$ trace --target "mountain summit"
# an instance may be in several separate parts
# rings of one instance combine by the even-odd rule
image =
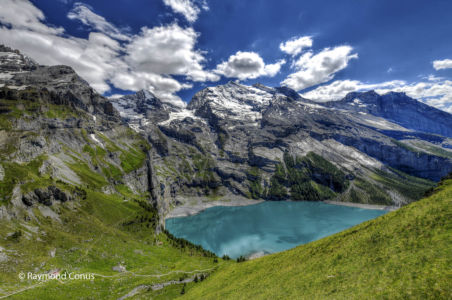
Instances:
[[[339,101],[325,103],[324,105],[330,107],[337,108],[352,112],[369,114],[389,120],[406,128],[414,131],[430,133],[442,135],[451,138],[452,136],[452,115],[446,112],[437,109],[409,97],[404,93],[390,92],[384,95],[380,95],[373,91],[360,93],[354,92],[347,94],[345,98]]]

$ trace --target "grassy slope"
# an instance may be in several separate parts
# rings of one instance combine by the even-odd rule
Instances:
[[[223,262],[214,263],[212,258],[204,257],[197,251],[187,249],[182,251],[172,246],[164,234],[155,235],[151,226],[147,227],[147,222],[124,225],[125,222],[136,220],[136,216],[143,216],[143,210],[135,201],[123,201],[123,197],[95,192],[88,192],[87,199],[81,200],[80,205],[76,210],[67,208],[64,204],[59,206],[61,222],[44,217],[36,208],[35,213],[37,220],[28,222],[0,222],[0,237],[20,229],[23,235],[16,239],[0,239],[0,245],[8,250],[9,262],[0,263],[0,296],[34,285],[36,281],[18,281],[19,272],[43,273],[58,268],[64,271],[80,273],[95,273],[103,275],[113,275],[112,279],[98,276],[92,281],[77,280],[60,282],[56,281],[47,282],[35,288],[20,293],[10,298],[17,299],[77,299],[81,298],[98,299],[116,299],[124,295],[137,286],[179,279],[182,273],[175,273],[160,277],[139,277],[129,273],[114,272],[111,268],[121,262],[128,270],[138,274],[165,274],[172,271],[187,271],[211,269]],[[179,296],[181,286],[175,286],[155,292],[148,292],[147,296],[169,295],[174,289]],[[36,234],[23,225],[40,227]],[[50,257],[49,251],[56,248],[56,257]]]
[[[332,236],[277,254],[235,265],[226,265],[201,284],[190,284],[184,298],[193,299],[322,299],[326,298],[343,299],[395,298],[442,299],[452,297],[452,178],[442,183],[434,195],[373,220],[364,223]]]

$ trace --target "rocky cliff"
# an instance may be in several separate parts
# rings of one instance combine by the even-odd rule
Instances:
[[[53,207],[55,203],[82,201],[87,190],[118,195],[125,198],[143,198],[157,207],[155,200],[152,196],[152,172],[147,162],[149,146],[145,139],[130,128],[121,118],[111,102],[97,93],[68,66],[41,66],[17,51],[0,46],[0,218],[32,218],[34,209],[42,205]]]

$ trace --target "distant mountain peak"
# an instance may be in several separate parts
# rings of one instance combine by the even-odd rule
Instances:
[[[408,97],[406,93],[405,92],[401,92],[392,91],[388,92],[385,94],[384,95],[398,96],[401,97]]]
[[[280,86],[282,87],[276,87],[275,89],[277,92],[282,94],[293,99],[294,100],[298,100],[302,99],[302,98],[299,93],[294,90],[290,88],[285,86]]]
[[[142,99],[151,98],[156,98],[156,96],[151,92],[147,90],[143,89],[141,90],[136,93],[137,97],[144,98]]]
[[[75,106],[90,113],[104,113],[114,118],[119,117],[110,102],[93,90],[89,84],[77,74],[73,68],[69,66],[63,65],[48,66],[40,65],[30,58],[18,51],[4,45],[0,45],[0,88],[2,88],[4,93],[15,95],[16,98],[24,91],[31,88],[38,94],[49,94],[50,101],[60,104],[64,103]]]
[[[32,59],[27,56],[23,54],[18,50],[16,50],[2,44],[0,44],[0,73],[8,73],[12,74],[23,71],[28,71],[36,69],[40,65]]]
[[[381,117],[409,129],[417,131],[443,135],[443,136],[452,137],[452,115],[422,102],[412,98],[402,92],[391,92],[381,95],[372,90],[364,92],[354,92],[348,93],[342,100],[323,103],[325,106],[337,108],[345,110],[351,113],[363,113]]]
[[[352,101],[356,98],[359,98],[365,100],[365,99],[370,100],[374,100],[381,96],[379,94],[373,90],[368,90],[370,91],[358,92],[359,91],[350,92],[340,101]]]

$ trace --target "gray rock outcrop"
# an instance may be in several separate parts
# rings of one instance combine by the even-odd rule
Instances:
[[[22,202],[27,206],[32,206],[37,203],[43,204],[47,206],[51,206],[55,201],[64,202],[72,200],[72,195],[67,192],[62,190],[55,186],[50,186],[46,188],[38,188],[22,196]]]

